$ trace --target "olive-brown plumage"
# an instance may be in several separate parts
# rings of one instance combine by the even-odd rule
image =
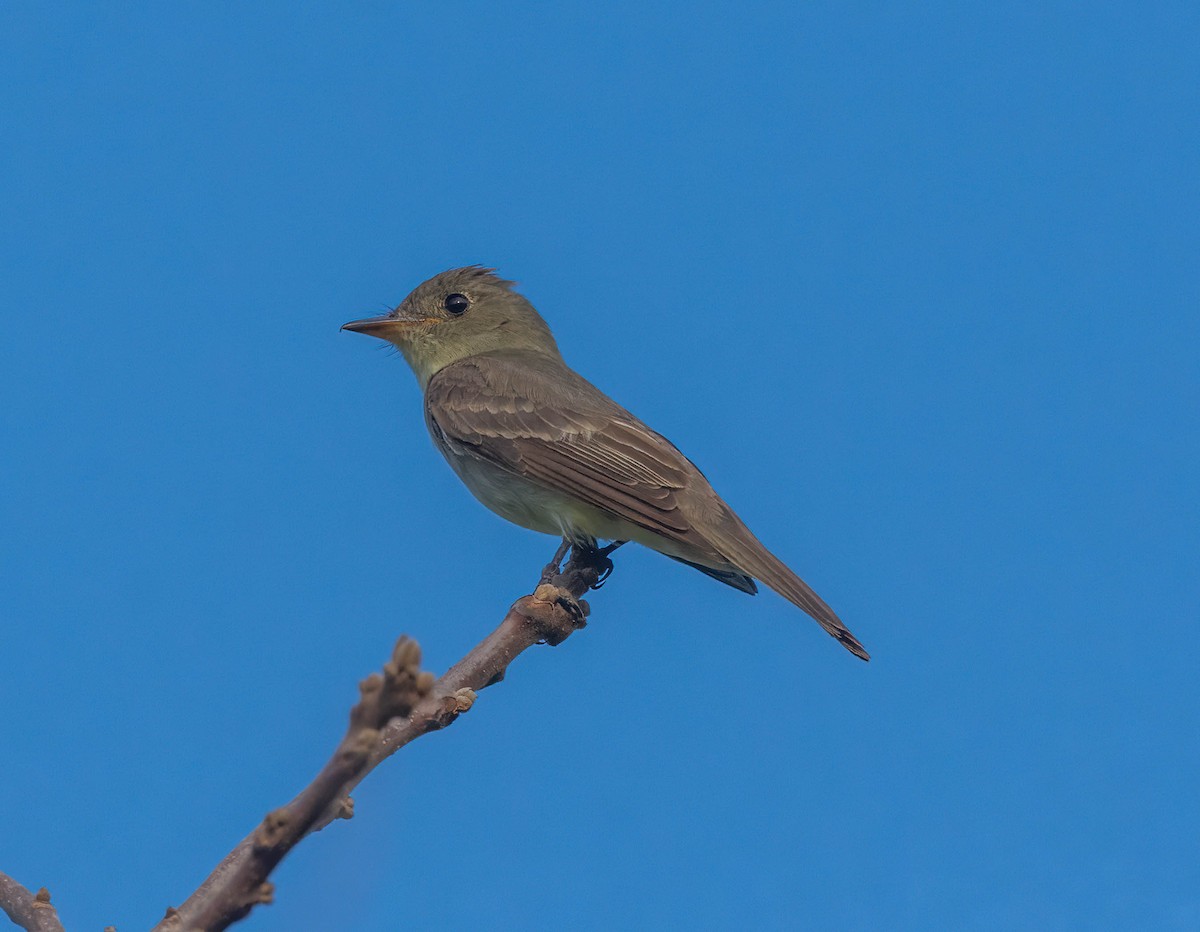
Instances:
[[[346,328],[388,339],[401,349],[423,385],[427,425],[436,445],[474,495],[495,512],[517,524],[594,547],[596,540],[633,540],[690,565],[742,591],[754,593],[757,578],[806,612],[856,656],[869,660],[866,650],[815,592],[763,546],[679,449],[565,365],[547,326],[528,301],[489,269],[472,267],[444,272],[421,285],[387,316],[349,323]]]

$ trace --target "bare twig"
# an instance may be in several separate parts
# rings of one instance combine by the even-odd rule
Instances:
[[[57,915],[56,909],[51,904],[49,891],[44,887],[33,893],[18,882],[0,871],[0,907],[14,924],[29,932],[63,932],[63,927]]]
[[[351,724],[337,751],[311,784],[288,804],[273,812],[219,863],[212,873],[179,908],[170,908],[154,932],[220,931],[247,915],[255,905],[272,902],[273,888],[267,878],[276,865],[301,839],[338,819],[354,815],[350,791],[382,761],[414,739],[452,723],[475,702],[477,691],[501,681],[509,664],[521,652],[538,643],[556,645],[585,624],[588,605],[580,598],[612,567],[604,553],[575,550],[565,568],[558,568],[567,551],[565,543],[545,570],[534,593],[516,600],[498,628],[434,683],[431,674],[418,672],[420,653],[416,643],[403,636],[383,676],[374,675],[362,684],[362,698],[351,714]]]

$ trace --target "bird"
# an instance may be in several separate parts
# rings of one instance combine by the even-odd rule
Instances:
[[[567,366],[547,323],[528,300],[492,268],[476,265],[446,270],[424,281],[387,314],[348,322],[341,329],[384,339],[398,348],[416,376],[423,393],[425,422],[435,445],[473,495],[493,512],[520,526],[559,537],[576,547],[599,552],[599,540],[614,542],[603,553],[629,541],[642,544],[745,593],[756,594],[758,580],[811,616],[821,627],[858,658],[869,660],[869,654],[822,598],[761,543],[692,462],[669,441]]]

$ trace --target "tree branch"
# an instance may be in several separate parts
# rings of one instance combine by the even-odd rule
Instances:
[[[558,568],[568,549],[565,542],[545,569],[534,593],[516,600],[497,629],[435,682],[431,674],[419,671],[420,651],[416,643],[402,636],[383,674],[374,674],[361,684],[362,697],[351,713],[351,724],[333,756],[310,785],[288,804],[274,811],[218,864],[211,874],[179,908],[170,908],[154,932],[216,932],[245,917],[255,905],[273,902],[273,888],[267,878],[278,863],[301,839],[338,819],[354,815],[350,792],[380,763],[412,740],[450,725],[475,702],[477,691],[501,681],[509,664],[522,652],[537,643],[556,645],[585,624],[589,606],[580,598],[612,569],[605,552],[573,550],[566,567]]]
[[[12,922],[28,932],[65,932],[55,909],[51,904],[49,891],[43,886],[35,895],[18,882],[0,871],[0,907]]]

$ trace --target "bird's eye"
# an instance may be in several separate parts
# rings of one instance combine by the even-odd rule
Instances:
[[[465,295],[458,293],[454,293],[449,295],[444,299],[443,306],[446,311],[453,315],[458,316],[463,314],[467,309],[469,305],[469,300]]]

